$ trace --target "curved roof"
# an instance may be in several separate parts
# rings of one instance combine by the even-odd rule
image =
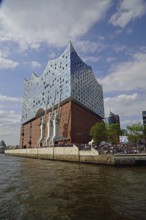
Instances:
[[[61,55],[57,58],[53,60],[48,61],[45,69],[42,74],[38,76],[33,72],[30,80],[24,80],[24,89],[22,115],[22,124],[28,121],[37,116],[39,109],[48,109],[62,101],[66,100],[70,97],[72,97],[85,106],[97,114],[102,117],[104,116],[103,95],[102,87],[97,81],[92,70],[92,68],[83,62],[76,52],[71,42],[69,42],[68,46]]]

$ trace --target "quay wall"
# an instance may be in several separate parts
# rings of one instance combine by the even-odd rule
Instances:
[[[114,157],[114,164],[117,165],[146,165],[146,153],[141,153],[139,154],[115,154]]]
[[[75,145],[72,147],[58,147],[38,148],[33,148],[21,149],[17,149],[5,150],[5,155],[9,155],[16,156],[33,158],[53,160],[70,161],[75,162],[90,163],[109,164],[113,164],[113,159],[112,155],[99,155],[97,151],[93,149],[89,150],[80,150]]]
[[[115,165],[146,165],[146,154],[117,154],[113,155],[111,154],[103,155],[99,155],[97,151],[95,149],[91,148],[91,150],[80,150],[75,145],[72,147],[55,147],[41,148],[37,148],[17,149],[5,150],[5,155],[9,155],[16,156],[33,158],[40,159],[67,161],[75,162],[90,163],[98,164]]]

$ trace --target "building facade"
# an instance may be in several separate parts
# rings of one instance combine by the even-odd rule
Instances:
[[[113,143],[118,143],[120,139],[121,142],[119,134],[120,130],[120,119],[119,115],[117,115],[110,111],[109,115],[106,119],[106,123],[110,125],[114,124],[118,126],[117,127],[118,131],[114,134],[110,136],[110,140],[111,139]]]
[[[146,111],[142,111],[142,115],[143,125],[146,126]]]
[[[49,61],[43,73],[39,76],[33,73],[30,80],[24,80],[24,88],[21,126],[20,139],[20,145],[29,147],[42,146],[49,146],[54,145],[54,143],[62,142],[81,143],[87,143],[90,139],[89,133],[91,128],[96,122],[101,121],[104,117],[103,88],[97,81],[91,67],[84,63],[78,55],[70,42],[69,43],[63,54],[56,59]]]
[[[116,115],[113,113],[111,111],[107,119],[108,124],[118,124],[119,126],[120,129],[120,120],[119,115]]]

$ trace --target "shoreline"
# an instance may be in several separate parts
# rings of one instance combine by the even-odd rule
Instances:
[[[109,154],[103,155],[101,154],[99,155],[98,151],[93,148],[90,148],[92,149],[87,151],[83,150],[79,150],[74,144],[72,147],[55,147],[39,148],[35,148],[17,149],[5,150],[5,155],[6,155],[31,158],[38,159],[42,159],[60,161],[74,162],[85,163],[107,165],[119,166],[120,165],[146,165],[146,153],[128,154]]]

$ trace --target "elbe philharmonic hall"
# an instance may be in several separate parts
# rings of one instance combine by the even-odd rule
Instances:
[[[94,124],[103,120],[104,116],[103,89],[97,81],[91,67],[84,63],[78,55],[70,42],[63,53],[58,58],[49,61],[43,73],[39,76],[33,73],[30,80],[24,80],[24,88],[23,101],[21,125],[20,138],[20,145],[23,147],[35,147],[52,146],[58,143],[62,144],[69,143],[87,143],[91,140],[90,133],[90,129]]]

